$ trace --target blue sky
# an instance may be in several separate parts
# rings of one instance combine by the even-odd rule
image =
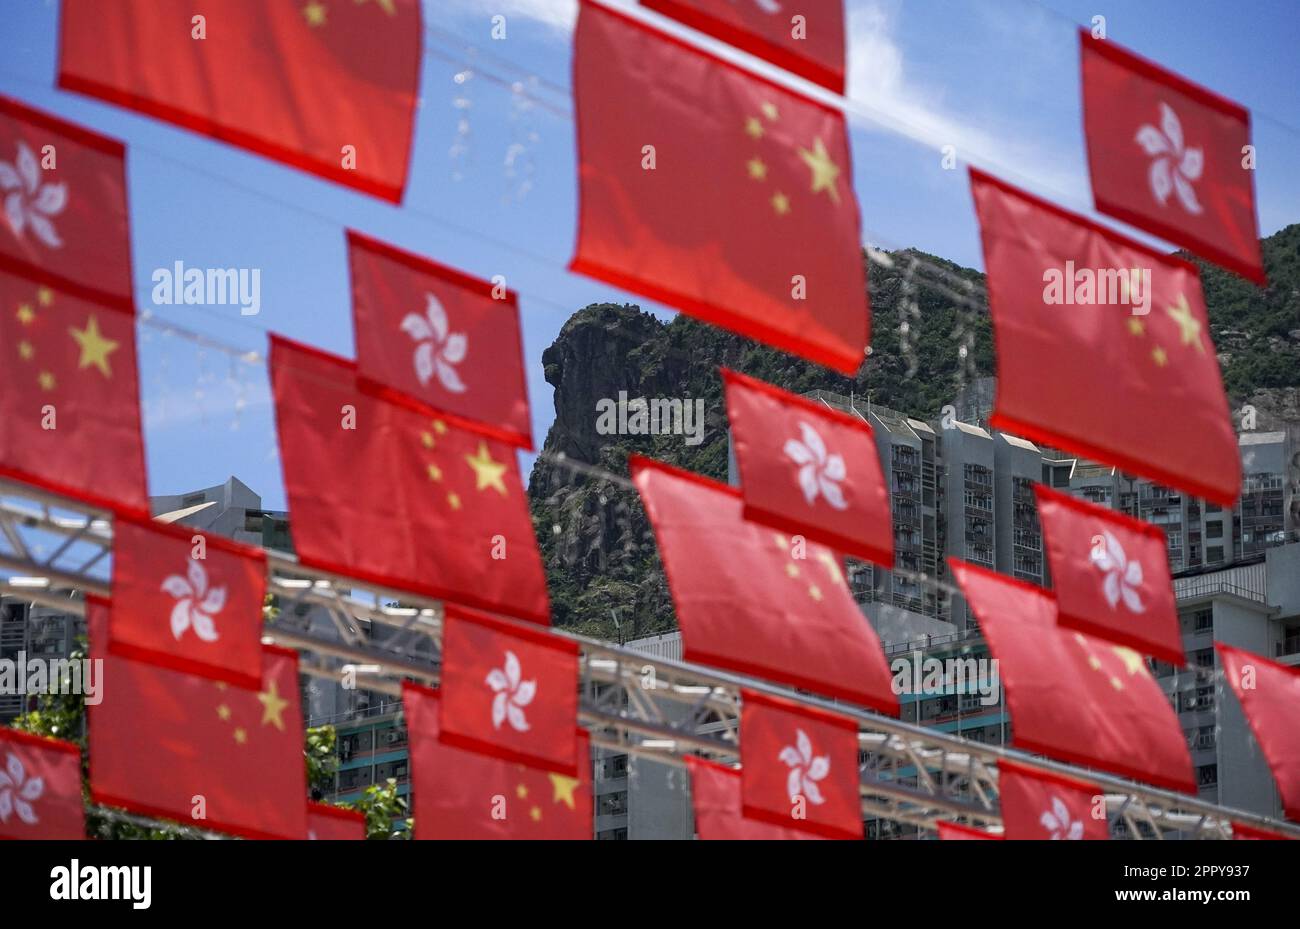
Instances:
[[[175,493],[240,476],[273,508],[285,507],[263,356],[267,331],[275,331],[351,357],[353,349],[343,230],[347,225],[483,277],[502,274],[520,294],[535,437],[540,444],[553,417],[552,391],[542,378],[540,356],[573,311],[589,302],[637,298],[565,272],[575,234],[575,158],[568,86],[572,0],[439,0],[425,3],[426,50],[410,183],[403,208],[396,208],[193,134],[54,89],[57,5],[46,0],[14,0],[0,38],[0,91],[127,142],[137,306],[154,315],[138,329],[150,492]],[[1090,212],[1079,110],[1075,24],[1089,22],[1098,5],[1068,0],[849,0],[850,90],[855,183],[862,206],[864,241],[890,248],[911,245],[978,268],[980,250],[963,170],[942,170],[939,148],[952,143],[959,155],[1074,209]],[[1163,1],[1119,4],[1107,17],[1108,36],[1252,108],[1260,157],[1257,188],[1264,234],[1300,220],[1300,7],[1288,0],[1240,5]],[[259,268],[262,282],[261,315],[242,319],[237,308],[152,307],[150,274],[179,260],[188,266]],[[492,41],[490,17],[507,16],[507,39]],[[167,331],[168,324],[211,340],[209,346]]]

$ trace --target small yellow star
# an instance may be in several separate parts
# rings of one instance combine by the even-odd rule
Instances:
[[[96,317],[92,315],[88,318],[85,328],[81,331],[72,326],[68,331],[78,343],[81,349],[78,366],[81,370],[93,365],[106,377],[111,377],[109,355],[119,347],[120,342],[104,337],[99,329]]]
[[[1152,351],[1151,355],[1153,360],[1158,367],[1163,367],[1167,364],[1168,358],[1167,354],[1163,348],[1157,345]]]
[[[1130,332],[1135,336],[1142,336],[1145,332],[1145,328],[1143,322],[1139,319],[1135,317],[1130,317],[1127,324]]]
[[[227,684],[224,682],[214,682],[215,688],[219,691],[225,691],[227,688]]]
[[[54,390],[56,386],[56,380],[53,374],[48,371],[42,371],[38,376],[38,381],[39,385],[43,390],[50,391]]]
[[[1112,676],[1110,678],[1110,682],[1114,690],[1123,690],[1123,685],[1119,678]]]
[[[1101,661],[1094,655],[1089,654],[1089,666],[1094,670],[1101,670]]]
[[[843,578],[841,567],[835,557],[826,551],[820,551],[817,556],[818,560],[825,566],[827,571],[835,581],[842,582]]]
[[[785,573],[791,578],[796,578],[799,574],[799,568],[792,563],[787,563],[785,566]]]
[[[809,586],[809,593],[813,600],[819,602],[822,600],[822,593],[819,587],[815,584]]]
[[[40,287],[37,292],[37,298],[40,305],[44,307],[48,307],[52,304],[54,295],[51,289],[44,287]]]
[[[1176,304],[1167,308],[1167,313],[1179,326],[1181,342],[1185,345],[1194,345],[1202,355],[1205,351],[1203,341],[1201,337],[1202,324],[1192,313],[1190,306],[1185,295],[1180,294]]]
[[[241,727],[234,730],[234,739],[239,744],[245,744],[247,740],[247,731]]]
[[[746,121],[745,128],[745,132],[753,139],[757,140],[763,137],[765,131],[761,122],[757,117],[749,117]]]
[[[747,162],[748,174],[751,179],[760,180],[765,180],[767,175],[767,167],[761,159],[756,157]]]
[[[428,476],[431,481],[441,481],[442,477],[441,469],[435,464],[429,464],[427,467],[427,472]]]
[[[16,311],[16,317],[22,325],[30,325],[35,318],[34,312],[29,304],[21,304]]]
[[[789,200],[783,193],[777,192],[771,199],[771,204],[778,215],[786,215],[789,211]]]
[[[542,816],[542,812],[540,808],[535,806],[530,809],[530,818],[535,822],[541,821]]]
[[[223,704],[218,706],[217,710],[217,714],[222,721],[228,721],[231,715],[231,711],[228,705]]]
[[[775,534],[773,537],[776,545],[782,549],[788,548],[788,541],[782,534]]]
[[[459,510],[461,506],[461,501],[459,495],[454,492],[452,492],[447,495],[447,502],[453,510]]]
[[[439,435],[445,435],[449,429],[444,422],[440,420],[435,420],[432,424],[435,433]]]
[[[390,16],[396,15],[396,9],[392,0],[376,0],[376,2],[385,13]],[[367,2],[367,0],[353,0],[357,5],[361,5]]]
[[[34,348],[30,342],[23,340],[18,344],[18,350],[20,357],[24,360],[30,360],[34,355]]]
[[[549,773],[549,777],[553,788],[553,803],[563,802],[571,811],[576,808],[574,792],[579,785],[580,780],[555,773]]]
[[[527,786],[523,784],[519,784],[516,789],[516,794],[519,799],[526,799],[529,792]]]
[[[316,0],[312,0],[302,8],[302,13],[308,25],[314,28],[320,27],[326,24],[327,20],[327,8]]]
[[[799,149],[799,155],[812,172],[812,190],[814,194],[825,189],[836,204],[840,202],[837,184],[841,170],[830,158],[821,139],[817,137],[814,141],[813,150]]]
[[[770,121],[776,121],[779,117],[779,112],[777,106],[770,102],[764,102],[760,108],[764,116]]]
[[[434,436],[428,432],[421,432],[421,443],[426,449],[430,449],[434,448],[435,442]]]
[[[258,694],[258,699],[264,707],[261,722],[264,726],[269,723],[281,731],[286,731],[282,714],[285,708],[289,705],[289,701],[279,696],[276,681],[270,681],[267,690]]]
[[[481,491],[489,487],[496,490],[500,494],[505,496],[507,491],[503,478],[507,469],[507,465],[492,458],[486,442],[479,442],[477,454],[464,456],[466,462],[475,473],[476,481],[476,490]]]

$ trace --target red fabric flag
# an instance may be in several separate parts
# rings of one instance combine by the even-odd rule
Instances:
[[[0,455],[0,474],[66,496],[119,512],[148,513],[143,443],[141,430],[133,313],[88,301],[0,270]]]
[[[418,0],[267,3],[262,0],[227,0],[215,6],[194,0],[63,0],[58,86],[136,110],[373,195],[399,203],[406,182],[422,53],[422,27]]]
[[[1259,240],[1254,190],[1254,163],[1249,110],[1085,30],[1080,30],[1084,122],[1091,182],[1096,209],[1191,250],[1262,285],[1266,285]]]
[[[678,616],[685,659],[758,676],[895,714],[899,705],[879,641],[847,586],[840,557],[816,543],[799,543],[778,532],[744,520],[738,490],[639,456],[629,456],[630,470],[654,529]]]
[[[1013,745],[1070,762],[1092,766],[1176,790],[1195,793],[1196,785],[1186,739],[1170,704],[1138,652],[1058,625],[1054,600],[1044,589],[953,559],[950,566],[998,663],[1013,727]]]
[[[1037,507],[1057,600],[1058,623],[1113,641],[1179,666],[1185,663],[1180,626],[1168,563],[1167,537],[1159,527],[1036,484]]]
[[[998,362],[998,386],[991,426],[1123,468],[1229,507],[1240,493],[1240,457],[1209,327],[1198,271],[1192,264],[1162,254],[972,169],[971,184],[980,223]]]
[[[1101,840],[1110,839],[1103,792],[1095,785],[999,760],[999,797],[1006,839],[1014,840]]]
[[[109,681],[100,704],[89,707],[89,745],[91,793],[93,801],[195,826],[255,838],[302,838],[306,833],[306,785],[296,652],[264,645],[261,689],[238,687],[106,654],[108,603],[88,596],[87,617],[92,657],[103,659],[104,680]]]
[[[578,758],[571,734],[577,723],[578,643],[543,631],[447,605],[443,625],[440,736],[444,743],[575,776]]]
[[[0,728],[0,839],[20,839],[79,840],[85,837],[81,774],[81,753],[77,744],[37,736],[6,728]]]
[[[8,269],[43,284],[59,287],[77,296],[127,309],[132,307],[131,257],[123,146],[118,142],[0,95],[0,269]]]
[[[691,778],[691,791],[696,833],[700,840],[813,840],[821,837],[811,833],[761,820],[747,818],[743,814],[741,772],[737,769],[728,767],[688,755],[685,759]]]
[[[866,422],[729,370],[722,368],[728,416],[732,428],[733,450],[740,473],[745,518],[809,538],[857,557],[888,566],[893,566],[893,541],[890,503],[871,425]]]
[[[936,825],[940,840],[1003,840],[1007,837],[1001,834],[997,834],[955,823],[939,822]]]
[[[114,523],[111,613],[109,627],[109,650],[115,654],[248,687],[260,686],[263,662],[261,642],[263,604],[266,590],[266,555],[260,550],[189,528],[119,517]]]
[[[531,450],[532,443],[517,299],[513,292],[350,231],[348,237],[359,375],[387,389],[384,397],[397,402],[414,401],[420,406],[473,420],[487,434]]]
[[[323,841],[344,840],[351,841],[366,839],[366,825],[365,816],[361,812],[331,805],[308,802],[307,807],[307,839]]]
[[[869,340],[869,313],[857,202],[851,184],[850,152],[843,114],[722,61],[609,9],[583,2],[576,31],[574,72],[579,158],[580,211],[577,250],[570,269],[678,308],[706,321],[850,374],[861,366]]]
[[[1291,836],[1256,828],[1239,823],[1232,822],[1232,839],[1237,840],[1292,840]]]
[[[378,584],[455,601],[548,625],[549,609],[545,578],[514,449],[465,429],[450,417],[429,418],[358,387],[355,366],[346,360],[273,336],[271,348],[271,374],[282,460],[296,552],[304,563]]]
[[[740,718],[742,799],[744,815],[788,828],[803,830],[830,838],[863,839],[863,824],[859,788],[857,723],[850,718],[744,690]]]
[[[842,0],[818,0],[788,9],[773,0],[737,3],[727,0],[641,0],[641,4],[841,94],[845,86],[845,38],[844,5]]]
[[[446,745],[439,737],[439,692],[406,682],[403,687],[403,704],[409,732],[415,839],[520,839],[591,840],[593,825],[589,736],[582,728],[573,733],[579,760],[577,777],[529,767]]]
[[[1272,772],[1287,818],[1300,821],[1300,729],[1296,722],[1300,717],[1300,669],[1283,665],[1239,648],[1215,642],[1226,678],[1239,702]]]

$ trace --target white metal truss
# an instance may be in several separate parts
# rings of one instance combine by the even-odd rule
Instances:
[[[1003,758],[1038,771],[1082,778],[1104,790],[1112,836],[1139,839],[1230,838],[1233,821],[1300,839],[1300,826],[1204,802],[1196,798],[1001,747],[980,743],[752,678],[553,630],[580,645],[582,690],[578,714],[596,746],[673,765],[694,754],[727,763],[738,761],[740,690],[746,689],[847,715],[858,722],[863,817],[934,829],[939,821],[959,822],[994,831],[1001,830],[997,765]],[[439,601],[303,566],[291,556],[268,551],[268,590],[277,597],[278,612],[266,620],[263,639],[298,650],[303,673],[333,680],[352,679],[356,688],[399,696],[403,678],[431,685],[438,682],[442,613]],[[0,582],[0,593],[75,614],[84,614],[84,594],[108,595],[112,514],[12,482],[0,481],[0,570],[10,575]],[[323,631],[307,619],[325,615],[330,627]]]

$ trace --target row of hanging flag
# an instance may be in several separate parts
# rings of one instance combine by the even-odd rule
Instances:
[[[572,640],[550,634],[547,588],[514,450],[531,446],[516,295],[499,286],[348,231],[357,358],[351,361],[272,335],[270,375],[295,550],[304,565],[446,601],[440,688],[404,687],[418,837],[590,836],[590,743],[578,721],[579,652]],[[143,463],[122,145],[77,126],[0,98],[0,173],[8,235],[0,236],[0,338],[12,361],[1,369],[0,474],[115,512],[112,598],[87,600],[92,653],[105,659],[115,686],[89,714],[91,797],[138,812],[190,822],[201,797],[206,827],[254,837],[303,837],[323,815],[306,807],[296,654],[260,643],[266,554],[213,536],[150,522]],[[865,275],[843,114],[602,5],[584,0],[574,40],[581,213],[575,269],[835,368],[856,371],[870,337]],[[639,456],[629,466],[656,533],[689,659],[897,715],[898,701],[879,641],[851,595],[840,553],[893,565],[889,502],[870,426],[734,372],[722,372],[742,486],[735,489]],[[1196,268],[972,170],[999,350],[997,425],[1229,504],[1240,488],[1239,464]],[[59,85],[149,113],[381,196],[401,199],[418,81],[419,4],[411,0],[288,5],[233,2],[206,16],[192,3],[64,0]],[[1142,655],[1184,663],[1163,539],[1158,528],[1037,488],[1055,593],[955,561],[951,568],[1000,663],[1017,746],[1181,791],[1196,790],[1184,734]],[[1250,176],[1226,158],[1249,134],[1246,113],[1117,48],[1082,37],[1090,163],[1099,210],[1122,201],[1131,222],[1159,232],[1151,218],[1178,214],[1176,241],[1261,280]],[[738,769],[689,761],[700,835],[862,837],[854,719],[744,689]],[[1221,644],[1224,667],[1271,764],[1288,815],[1300,818],[1300,740],[1287,722],[1300,706],[1300,675]],[[838,56],[818,42],[788,47],[743,4],[657,0],[652,6],[837,90],[842,86],[842,4],[826,3],[809,34],[840,29]],[[66,749],[4,734],[0,834],[46,835],[40,798],[74,806]],[[1045,271],[1132,271],[1112,280],[1116,306],[1075,287],[1046,313]],[[1011,766],[1003,768],[1005,834],[1018,836],[1012,805],[1063,784]],[[1098,831],[1060,789],[1042,798],[1067,837]],[[1123,185],[1140,172],[1145,200]]]

